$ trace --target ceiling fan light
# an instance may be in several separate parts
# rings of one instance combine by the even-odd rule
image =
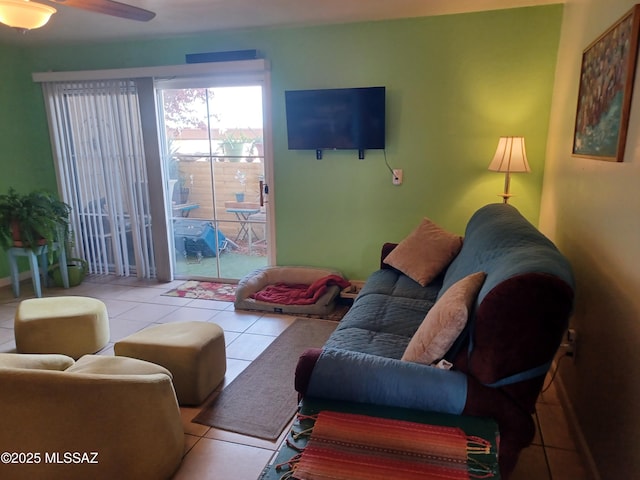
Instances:
[[[52,14],[56,13],[56,9],[50,6],[26,0],[0,0],[0,22],[11,27],[28,30],[43,27],[48,21]]]

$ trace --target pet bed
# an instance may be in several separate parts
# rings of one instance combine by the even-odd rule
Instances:
[[[313,304],[295,304],[275,303],[257,300],[251,296],[271,285],[282,284],[303,284],[310,285],[324,277],[336,275],[341,277],[341,273],[333,270],[310,267],[294,266],[273,266],[258,269],[248,274],[239,281],[236,291],[236,298],[234,304],[235,309],[266,311],[276,313],[324,315],[332,312],[335,307],[335,301],[341,289],[340,285],[329,285],[324,293]]]

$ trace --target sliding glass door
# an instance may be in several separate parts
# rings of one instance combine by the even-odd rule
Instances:
[[[167,180],[171,257],[175,278],[234,280],[257,268],[267,265],[269,244],[267,227],[268,209],[264,144],[263,86],[259,84],[227,84],[210,86],[203,81],[157,82],[157,92],[161,142],[164,153],[163,159]]]

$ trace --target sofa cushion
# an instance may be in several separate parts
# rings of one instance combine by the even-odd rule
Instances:
[[[418,227],[412,232],[384,259],[384,263],[398,269],[424,287],[446,268],[456,256],[462,247],[462,238],[443,229],[425,217]]]
[[[385,332],[405,336],[409,340],[422,321],[426,313],[434,304],[435,300],[426,300],[377,294],[371,294],[356,300],[345,317],[339,323],[336,332],[347,328],[363,328],[368,330]]]
[[[430,301],[428,302],[434,303],[442,285],[443,275],[438,276],[426,286],[422,286],[396,269],[388,268],[378,270],[372,273],[367,279],[359,293],[358,298],[361,298],[371,294],[381,294],[396,297],[403,297]]]
[[[425,314],[434,303],[431,301],[377,294],[371,294],[364,297],[359,297],[325,344],[325,347],[343,349],[393,358],[400,359],[411,337],[422,321]]]
[[[347,352],[355,352],[399,360],[403,353],[409,340],[408,337],[387,332],[373,331],[363,328],[351,327],[342,330],[340,334],[325,343],[324,347],[335,349]]]
[[[74,364],[73,358],[60,354],[29,354],[7,353],[0,353],[0,368],[14,368],[31,369],[52,370],[63,371]]]
[[[424,320],[410,341],[403,355],[401,360],[427,364],[431,364],[443,357],[466,326],[469,314],[472,309],[479,291],[487,275],[483,272],[477,272],[466,277],[452,285],[428,312]]]

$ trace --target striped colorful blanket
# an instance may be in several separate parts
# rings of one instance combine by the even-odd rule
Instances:
[[[491,469],[478,460],[478,454],[491,454],[491,445],[487,440],[466,435],[460,428],[429,425],[405,421],[377,418],[361,415],[324,411],[319,413],[307,444],[301,454],[292,462],[290,471],[283,478],[306,480],[385,480],[396,478],[406,480],[462,480],[480,478],[492,478],[494,474]]]

